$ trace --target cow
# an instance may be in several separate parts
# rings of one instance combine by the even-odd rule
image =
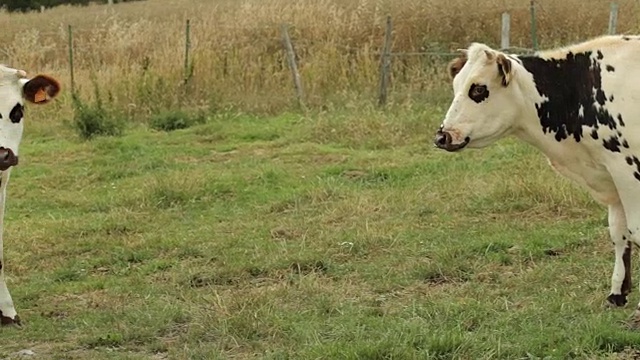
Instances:
[[[45,75],[38,75],[30,79],[24,70],[14,69],[0,64],[0,325],[20,325],[20,319],[14,307],[12,299],[7,287],[4,274],[3,249],[2,235],[6,195],[6,191],[12,167],[18,165],[18,153],[23,131],[23,117],[25,110],[25,102],[39,105],[48,103],[57,96],[60,90],[60,84],[56,79]]]
[[[640,36],[609,35],[592,38],[586,41],[525,55],[514,55],[493,49],[485,44],[473,42],[448,64],[447,71],[452,82],[453,98],[442,123],[435,133],[434,147],[451,152],[486,147],[504,137],[513,136],[535,147],[545,155],[550,165],[559,173],[588,191],[595,200],[608,208],[608,222],[609,234],[614,247],[615,259],[610,291],[604,304],[611,307],[624,307],[631,290],[631,244],[640,245]],[[640,302],[629,318],[629,326],[640,328]]]

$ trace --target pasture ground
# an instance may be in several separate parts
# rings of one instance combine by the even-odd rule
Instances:
[[[535,150],[508,139],[488,149],[448,155],[431,148],[431,137],[444,112],[442,106],[382,111],[364,108],[306,115],[286,114],[274,117],[256,117],[240,113],[209,116],[203,124],[169,133],[134,127],[126,135],[80,141],[65,123],[29,122],[21,152],[21,164],[12,172],[6,218],[5,253],[9,284],[26,327],[1,329],[0,358],[10,358],[24,348],[46,359],[337,359],[410,359],[625,358],[640,341],[640,333],[626,330],[621,323],[632,310],[602,310],[614,258],[604,221],[605,211],[553,172]],[[635,283],[631,308],[640,299]]]
[[[374,110],[385,13],[394,17],[394,52],[450,51],[474,41],[499,42],[499,20],[503,10],[512,13],[512,45],[531,47],[529,1],[496,0],[470,3],[466,0],[151,0],[106,7],[59,7],[40,14],[0,14],[0,61],[34,74],[42,71],[61,79],[64,92],[51,106],[27,108],[25,136],[9,186],[4,238],[7,280],[25,327],[0,329],[0,359],[17,358],[19,350],[30,349],[41,359],[631,359],[639,354],[640,334],[621,325],[640,299],[636,276],[628,309],[603,310],[614,261],[603,208],[548,167],[544,158],[533,149],[508,138],[487,149],[450,154],[432,149],[431,141],[451,98],[441,59],[412,56],[394,58],[388,110]],[[606,32],[609,3],[595,0],[537,0],[539,45],[547,47],[583,39]],[[290,75],[280,40],[280,22],[290,23],[309,112],[296,112]],[[71,102],[67,56],[68,24],[73,26],[76,85],[85,110]],[[637,32],[638,1],[620,0],[619,32]],[[191,19],[191,75],[187,88],[179,85],[183,79],[184,29],[186,19]],[[83,140],[78,135],[79,123],[86,135],[116,134]],[[167,115],[179,110],[187,112],[191,122]],[[191,126],[170,132],[151,130],[176,125]],[[103,105],[95,104],[97,88]]]

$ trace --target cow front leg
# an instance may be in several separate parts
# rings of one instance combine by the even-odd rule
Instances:
[[[0,250],[0,325],[20,325],[20,320],[14,307],[12,299],[7,287],[5,279],[3,266],[2,259],[2,253]],[[1,239],[0,241],[0,247],[1,245]]]
[[[621,203],[609,206],[608,213],[609,233],[614,246],[615,256],[614,268],[611,280],[611,290],[607,300],[609,306],[621,307],[627,304],[627,297],[631,291],[631,245],[624,209]]]
[[[20,325],[20,320],[14,307],[11,296],[7,287],[4,273],[3,240],[3,227],[6,192],[6,187],[8,180],[8,173],[5,173],[0,182],[3,185],[0,191],[0,325],[6,326],[7,325]]]

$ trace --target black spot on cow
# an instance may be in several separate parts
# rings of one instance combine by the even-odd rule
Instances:
[[[19,123],[23,117],[24,107],[22,104],[17,103],[12,109],[10,113],[9,117],[12,123]]]
[[[595,98],[599,105],[604,105],[606,101],[606,97],[604,93],[601,89],[596,90],[596,94]]]
[[[634,172],[634,176],[636,179],[640,181],[640,160],[635,156],[626,156],[625,159],[628,165],[633,166],[634,164],[636,168]]]
[[[622,39],[626,41],[632,40],[631,39],[631,38],[627,36],[623,36]]]
[[[596,129],[593,129],[591,133],[591,137],[595,140],[599,139],[598,138],[598,134]]]
[[[615,68],[614,67],[610,65],[606,65],[606,70],[609,72],[614,72],[615,70]]]
[[[631,156],[627,156],[625,159],[628,165],[633,165],[633,158]]]
[[[623,139],[622,146],[625,148],[629,148],[629,145],[626,139]]]
[[[486,85],[472,84],[470,87],[468,95],[471,99],[477,103],[480,103],[489,97],[489,91]]]
[[[625,126],[625,124],[621,115],[622,114],[618,114],[617,118],[618,120],[619,125],[623,127]]]
[[[620,150],[619,146],[621,146],[621,144],[619,140],[619,136],[613,135],[608,139],[603,139],[603,145],[604,147],[612,152],[620,152]]]
[[[597,50],[597,58],[598,60],[602,60],[604,58],[603,53],[599,50]]]
[[[627,239],[627,237],[623,235],[622,237],[623,241],[626,241]]]
[[[555,133],[555,140],[560,141],[573,137],[578,143],[583,135],[583,126],[597,129],[601,126],[605,126],[615,130],[617,124],[613,117],[604,106],[607,96],[602,88],[601,69],[599,61],[592,58],[592,52],[585,52],[576,54],[569,52],[565,58],[557,59],[545,59],[532,55],[522,57],[523,67],[532,74],[538,93],[548,100],[535,105],[542,128],[545,133]]]
[[[632,286],[631,280],[631,256],[632,248],[628,243],[623,254],[623,261],[625,269],[625,276],[621,288],[621,292],[624,296],[630,294]],[[623,240],[625,239],[623,236]]]
[[[612,95],[610,95],[609,100],[609,102],[613,102],[614,98],[614,96]]]

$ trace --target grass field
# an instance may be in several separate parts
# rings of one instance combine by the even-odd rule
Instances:
[[[505,8],[514,11],[514,45],[526,46],[528,1],[486,1],[475,12],[461,13],[467,1],[355,1],[265,1],[154,0],[113,7],[57,8],[41,14],[0,15],[2,49],[10,65],[60,77],[66,90],[52,106],[28,107],[20,164],[11,174],[5,223],[5,271],[24,328],[0,328],[0,358],[17,358],[20,350],[29,349],[42,359],[632,359],[640,354],[640,333],[627,330],[622,323],[640,298],[635,281],[628,309],[603,310],[614,259],[603,209],[580,190],[556,175],[534,149],[507,138],[488,149],[451,154],[432,149],[432,137],[448,106],[449,90],[441,61],[431,59],[396,61],[390,107],[383,111],[372,106],[377,78],[377,56],[384,12],[392,13],[396,22],[396,51],[415,51],[426,45],[447,50],[478,36],[494,42],[493,22]],[[608,2],[540,1],[540,41],[548,45],[594,35],[606,29]],[[280,48],[278,26],[282,18],[290,22],[298,45],[309,111],[296,111],[289,76]],[[96,84],[104,106],[79,111],[70,98],[65,45],[67,23],[77,30],[76,76],[82,101],[91,104]],[[183,24],[187,17],[194,22],[194,78],[187,89],[181,87]],[[117,136],[79,137],[76,125],[104,115],[122,126]],[[621,0],[620,30],[634,31],[638,3]],[[168,132],[154,129],[172,129],[185,118],[187,128]]]
[[[373,110],[303,116],[292,114],[260,118],[235,113],[211,118],[204,124],[168,133],[139,129],[122,136],[83,142],[65,135],[67,128],[33,123],[11,181],[6,226],[6,267],[16,303],[27,325],[22,329],[1,329],[0,357],[30,348],[45,359],[213,359],[236,358],[295,359],[508,359],[542,357],[599,358],[639,343],[640,333],[628,332],[620,323],[630,310],[602,310],[613,261],[602,209],[554,174],[536,152],[508,140],[486,150],[451,155],[432,150],[429,140],[443,109],[427,107],[383,113]],[[638,301],[636,285],[630,301]]]

